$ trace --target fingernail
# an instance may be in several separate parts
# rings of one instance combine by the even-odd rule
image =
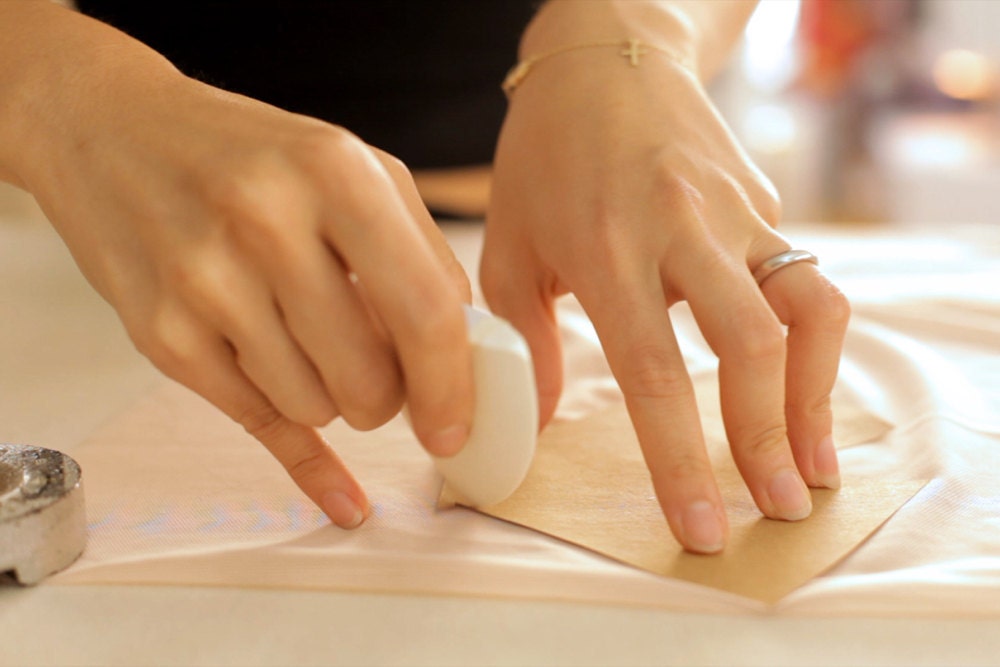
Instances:
[[[682,517],[682,528],[685,547],[693,551],[704,553],[716,553],[722,551],[724,544],[724,529],[717,513],[712,504],[704,500],[692,502],[684,511]]]
[[[841,485],[837,455],[832,436],[828,436],[821,441],[816,450],[814,458],[815,479],[818,484],[830,489],[838,489]]]
[[[340,491],[331,491],[324,495],[322,502],[322,509],[336,525],[346,529],[352,529],[358,527],[365,519],[363,511],[351,497]]]
[[[790,521],[805,519],[811,513],[812,505],[808,490],[798,473],[791,469],[784,469],[773,476],[768,487],[768,494],[774,511],[770,518],[778,518]]]
[[[469,428],[463,425],[457,424],[443,429],[431,435],[426,442],[427,449],[437,456],[452,456],[458,453],[462,448],[469,436]]]

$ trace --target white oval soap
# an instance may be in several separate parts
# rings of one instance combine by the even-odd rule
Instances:
[[[470,505],[479,507],[497,504],[512,494],[525,478],[534,455],[538,430],[538,403],[531,355],[526,341],[508,322],[485,311],[466,306],[470,342],[472,347],[475,387],[475,407],[469,439],[459,453],[450,457],[432,457],[437,468],[451,489]]]

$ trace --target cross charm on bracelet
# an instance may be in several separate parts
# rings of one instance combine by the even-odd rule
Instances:
[[[626,48],[619,53],[624,57],[628,57],[631,67],[637,67],[639,63],[639,57],[648,53],[648,50],[643,47],[639,39],[635,38],[629,38],[626,43]]]

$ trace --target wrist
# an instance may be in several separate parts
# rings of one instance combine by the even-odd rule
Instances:
[[[724,65],[731,50],[738,40],[758,0],[649,0],[640,2],[635,0],[549,0],[538,12],[524,33],[521,46],[521,59],[575,43],[612,39],[633,39],[677,53],[676,60],[687,63],[693,73],[704,83]]]
[[[695,56],[698,52],[695,25],[673,2],[635,2],[616,0],[551,0],[539,10],[522,37],[519,60],[502,82],[502,88],[512,102],[516,92],[527,79],[542,79],[528,86],[547,91],[542,98],[563,94],[604,97],[618,85],[660,85],[679,76],[689,82],[699,83],[699,68]],[[634,70],[626,74],[622,68]]]
[[[519,49],[519,59],[524,60],[537,55],[583,44],[634,39],[670,52],[675,60],[696,69],[699,43],[696,27],[686,14],[671,3],[612,0],[589,1],[575,0],[548,0],[539,10],[524,32]]]
[[[67,152],[97,140],[98,129],[117,107],[141,98],[143,88],[165,75],[176,77],[181,75],[166,59],[139,42],[109,26],[47,1],[6,3],[0,13],[0,23],[17,26],[17,37],[0,46],[0,152],[0,177],[36,194],[54,175],[58,180],[58,164]]]

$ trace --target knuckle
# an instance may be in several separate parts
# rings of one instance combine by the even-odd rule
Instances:
[[[242,425],[246,432],[262,442],[270,442],[279,437],[283,429],[287,427],[288,419],[272,405],[264,400],[245,407],[235,415],[236,421]]]
[[[754,364],[759,362],[764,363],[785,359],[785,336],[782,328],[775,318],[770,318],[753,326],[741,327],[739,335],[730,337],[729,344],[732,353],[740,362]]]
[[[771,459],[782,453],[787,447],[787,428],[781,423],[748,429],[746,433],[738,435],[735,444],[741,456],[748,460]]]
[[[186,373],[190,369],[196,367],[202,354],[202,345],[193,333],[189,331],[184,318],[174,308],[160,307],[138,326],[127,327],[136,349],[150,360],[158,369],[175,378]]]
[[[321,427],[325,426],[331,422],[337,417],[339,413],[330,400],[322,398],[318,398],[307,405],[298,407],[300,414],[296,415],[288,415],[295,421],[302,424],[314,427]]]
[[[659,162],[654,175],[657,185],[657,193],[663,205],[670,208],[664,210],[679,211],[685,211],[697,218],[701,219],[707,207],[706,197],[701,190],[692,180],[681,175],[683,173],[694,173],[694,166],[678,169],[678,165],[673,161],[664,161]]]
[[[314,452],[297,458],[286,465],[286,469],[290,477],[302,487],[306,487],[311,486],[308,481],[320,479],[326,475],[330,464],[330,458],[323,452]]]
[[[344,222],[348,220],[363,219],[371,213],[373,192],[395,190],[389,170],[376,156],[373,149],[352,133],[336,126],[326,125],[305,136],[297,160],[302,167],[317,183],[321,183],[325,194],[335,200]]]
[[[317,136],[336,135],[331,126],[316,123],[282,138],[268,146],[244,152],[220,167],[200,171],[196,186],[210,216],[214,215],[216,235],[263,242],[283,239],[289,224],[298,220],[311,204],[309,184],[323,182],[328,176],[330,149],[326,147],[329,142],[320,140]]]
[[[312,487],[312,482],[321,479],[327,474],[332,463],[329,451],[320,446],[313,445],[303,446],[298,440],[299,434],[296,430],[304,428],[290,420],[271,403],[263,398],[237,410],[231,416],[253,437],[265,446],[283,465],[293,480],[303,488]]]
[[[268,174],[230,174],[218,178],[225,184],[210,186],[217,191],[210,195],[218,215],[214,234],[204,239],[205,251],[216,253],[228,244],[234,249],[245,243],[252,252],[285,255],[293,255],[298,239],[294,233],[295,225],[303,226],[305,219],[296,212],[285,210],[283,215],[275,212],[276,202],[296,201],[300,189],[288,175],[273,172]]]
[[[347,130],[338,126],[322,123],[318,123],[308,130],[299,134],[296,138],[292,150],[295,156],[296,161],[326,178],[332,177],[343,185],[350,182],[352,175],[356,176],[359,170],[370,169],[375,161],[373,153],[363,141]]]
[[[418,316],[411,318],[415,341],[422,349],[441,350],[452,350],[461,345],[465,339],[465,319],[456,294],[450,291],[435,291],[415,289],[413,293],[414,311]]]
[[[346,150],[350,150],[354,145],[362,143],[354,134],[339,126],[322,122],[312,123],[295,135],[291,145],[294,152],[306,158],[310,157],[327,158],[333,155],[338,155]]]
[[[168,280],[186,302],[195,312],[212,313],[212,317],[221,322],[231,324],[232,314],[231,302],[239,290],[239,278],[224,259],[215,260],[198,257],[209,253],[193,251],[191,257],[173,262],[168,269]],[[170,324],[164,323],[163,327],[168,328]]]
[[[226,169],[216,169],[203,174],[200,182],[204,199],[216,210],[222,212],[225,217],[234,216],[241,219],[255,215],[263,204],[264,193],[270,188],[265,187],[267,176],[276,172],[267,166],[272,159],[262,155],[251,155],[240,161],[238,165],[228,165]]]
[[[825,393],[818,397],[799,398],[799,400],[789,400],[786,409],[801,417],[808,419],[823,418],[829,418],[832,413],[832,407],[831,394]]]
[[[389,173],[395,180],[408,182],[413,180],[409,169],[401,159],[391,154],[379,150],[376,154],[383,165]]]
[[[572,240],[567,255],[574,263],[579,261],[579,266],[600,267],[600,271],[592,270],[567,275],[576,283],[576,289],[593,294],[607,293],[609,286],[614,286],[621,295],[621,299],[631,302],[638,302],[641,298],[643,283],[646,271],[656,262],[642,241],[631,237],[620,217],[604,217],[588,239]],[[549,279],[559,281],[550,273]]]
[[[851,307],[847,298],[838,288],[828,281],[825,281],[825,288],[817,292],[812,303],[821,318],[825,320],[829,326],[841,331],[846,330],[851,314]]]
[[[402,384],[398,377],[391,377],[387,374],[368,373],[353,380],[350,395],[340,402],[341,415],[351,427],[363,431],[372,430],[384,424],[394,417],[402,407],[404,400],[404,392]]]
[[[676,496],[680,489],[692,487],[692,481],[711,478],[713,474],[710,462],[700,453],[696,450],[686,450],[672,451],[669,457],[659,461],[655,464],[654,481],[663,487],[666,496],[671,497]]]
[[[254,258],[270,257],[276,259],[285,267],[294,267],[301,256],[302,235],[298,232],[303,229],[307,223],[297,215],[288,215],[283,218],[267,214],[262,210],[256,210],[241,217],[238,222],[239,228],[234,231],[234,236],[245,242],[248,249]]]
[[[624,359],[621,370],[623,390],[629,397],[668,400],[691,395],[692,387],[685,370],[677,367],[672,356],[668,350],[653,344],[632,348]]]
[[[219,252],[216,243],[201,243],[193,246],[185,253],[172,256],[163,265],[164,278],[168,285],[187,295],[199,297],[215,296],[217,292],[225,290],[227,279],[225,274],[228,270],[225,254]]]

